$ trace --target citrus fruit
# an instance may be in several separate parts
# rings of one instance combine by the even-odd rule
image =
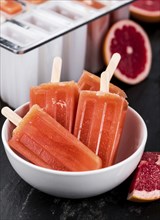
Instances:
[[[134,2],[130,5],[130,11],[132,16],[142,21],[151,22],[160,22],[160,0],[138,0]]]
[[[116,71],[114,75],[120,80],[126,83],[131,84],[136,84],[140,82],[145,79],[148,75],[150,70],[152,57],[152,54],[150,42],[147,35],[140,25],[137,24],[137,23],[130,20],[121,20],[112,25],[108,32],[104,41],[104,47],[103,45],[105,63],[108,64],[109,61],[112,55],[117,52],[121,55],[121,60]]]
[[[143,155],[141,160],[135,172],[132,183],[131,184],[129,192],[128,197],[127,199],[131,201],[143,202],[152,201],[160,199],[160,152],[145,152]]]

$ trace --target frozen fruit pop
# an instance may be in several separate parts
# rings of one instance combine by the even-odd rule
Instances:
[[[84,70],[78,82],[78,87],[79,85],[80,90],[84,90],[99,91],[100,89],[100,77],[97,76],[85,70]],[[109,90],[112,94],[113,93],[117,94],[125,98],[127,97],[124,91],[122,90],[118,87],[111,83],[109,85]]]
[[[80,94],[77,111],[75,124],[74,131],[74,135],[83,143],[87,146],[102,159],[102,166],[105,167],[112,165],[114,163],[116,155],[118,148],[119,141],[121,136],[128,104],[126,100],[122,97],[116,94],[109,93],[109,85],[106,89],[106,82],[102,83],[101,84],[101,88],[99,92],[93,91],[86,91],[84,90],[80,92]],[[106,80],[107,75],[107,71],[101,74],[101,78]],[[117,60],[117,66],[119,61],[119,55],[117,58],[117,54],[115,54],[112,61],[116,58]],[[109,79],[107,83],[109,84]]]
[[[71,82],[50,83],[41,84],[41,85],[33,87],[30,90],[30,106],[32,106],[35,104],[37,104],[42,108],[62,125],[71,132],[72,132],[72,130],[75,118],[77,104],[79,95],[78,88],[77,84],[73,81],[69,81]]]
[[[47,0],[26,0],[26,2],[28,2],[32,4],[40,4],[46,1]]]
[[[101,159],[97,156],[74,136],[66,129],[61,125],[53,118],[39,107],[38,105],[34,105],[22,120],[19,116],[8,108],[4,108],[1,113],[8,117],[8,119],[18,126],[13,130],[12,138],[9,141],[9,146],[25,158],[31,162],[35,164],[40,166],[57,170],[74,171],[85,171],[97,169],[101,168]],[[16,120],[14,116],[13,118],[13,112],[15,116],[16,114]]]
[[[81,91],[79,101],[76,119],[74,131],[74,135],[82,142],[87,146],[95,153],[96,153],[98,147],[98,154],[102,160],[103,164],[103,168],[113,164],[116,156],[117,150],[118,145],[122,131],[124,123],[125,116],[127,109],[127,103],[125,99],[115,94],[109,93],[108,94],[100,92],[90,91]]]
[[[79,89],[77,85],[78,84],[73,81],[65,82],[59,82],[60,75],[60,71],[61,67],[57,72],[57,65],[53,65],[53,71],[52,78],[50,83],[45,83],[38,86],[32,87],[30,90],[30,106],[37,104],[42,108],[62,125],[71,132],[72,132],[74,123],[77,105],[79,94]],[[58,77],[55,79],[56,74],[54,73],[58,72]]]
[[[17,13],[22,11],[22,5],[19,3],[13,0],[1,0],[0,3],[0,10],[8,14],[13,15]]]
[[[92,0],[77,0],[75,1],[79,1],[87,5],[88,6],[92,7],[96,9],[100,9],[104,7],[105,7],[105,5],[98,1]]]

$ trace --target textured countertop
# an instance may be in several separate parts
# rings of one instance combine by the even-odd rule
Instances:
[[[43,193],[33,188],[21,179],[12,168],[6,156],[1,139],[0,141],[0,216],[0,220],[48,220],[52,219],[69,220],[75,219],[80,220],[121,220],[133,220],[139,219],[152,220],[156,220],[160,219],[160,201],[157,201],[149,203],[134,203],[126,200],[129,186],[131,181],[131,177],[114,189],[108,192],[96,197],[86,199],[74,200],[57,198]],[[134,108],[143,118],[147,124],[148,132],[148,138],[145,151],[160,151],[160,31],[159,24],[141,24],[148,34],[151,41],[153,54],[153,59],[151,71],[148,78],[140,84],[133,86],[126,85],[113,78],[112,82],[124,89],[128,96],[129,105]],[[0,114],[0,129],[4,121],[4,119]],[[5,105],[1,100],[1,107]]]

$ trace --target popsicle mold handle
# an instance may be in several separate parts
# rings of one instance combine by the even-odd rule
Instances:
[[[62,63],[62,59],[59,57],[55,57],[53,61],[52,71],[51,78],[51,82],[59,82],[60,80],[61,73]]]
[[[2,115],[3,115],[10,121],[15,125],[18,126],[18,125],[22,119],[22,118],[13,111],[8,107],[3,107],[1,111]]]
[[[121,57],[119,53],[114,53],[111,58],[109,63],[105,71],[104,72],[103,71],[101,75],[100,86],[100,91],[105,92],[109,92],[109,83],[118,65],[120,61]]]

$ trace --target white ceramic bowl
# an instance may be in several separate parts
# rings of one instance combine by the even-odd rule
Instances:
[[[2,138],[5,150],[9,160],[12,166],[22,179],[23,179],[28,183],[39,190],[52,195],[60,197],[73,198],[82,198],[94,196],[108,191],[119,185],[121,183],[132,173],[137,166],[140,160],[145,147],[146,142],[147,138],[147,129],[145,124],[142,118],[136,111],[129,107],[127,114],[124,128],[117,157],[116,164],[109,167],[98,170],[81,172],[67,172],[61,171],[51,170],[44,168],[39,167],[30,163],[23,159],[15,153],[13,151],[9,146],[7,142],[11,135],[13,129],[13,125],[7,120],[5,122],[2,129]],[[23,106],[19,107],[16,111],[19,115],[23,116],[28,110],[28,104],[24,104]]]

